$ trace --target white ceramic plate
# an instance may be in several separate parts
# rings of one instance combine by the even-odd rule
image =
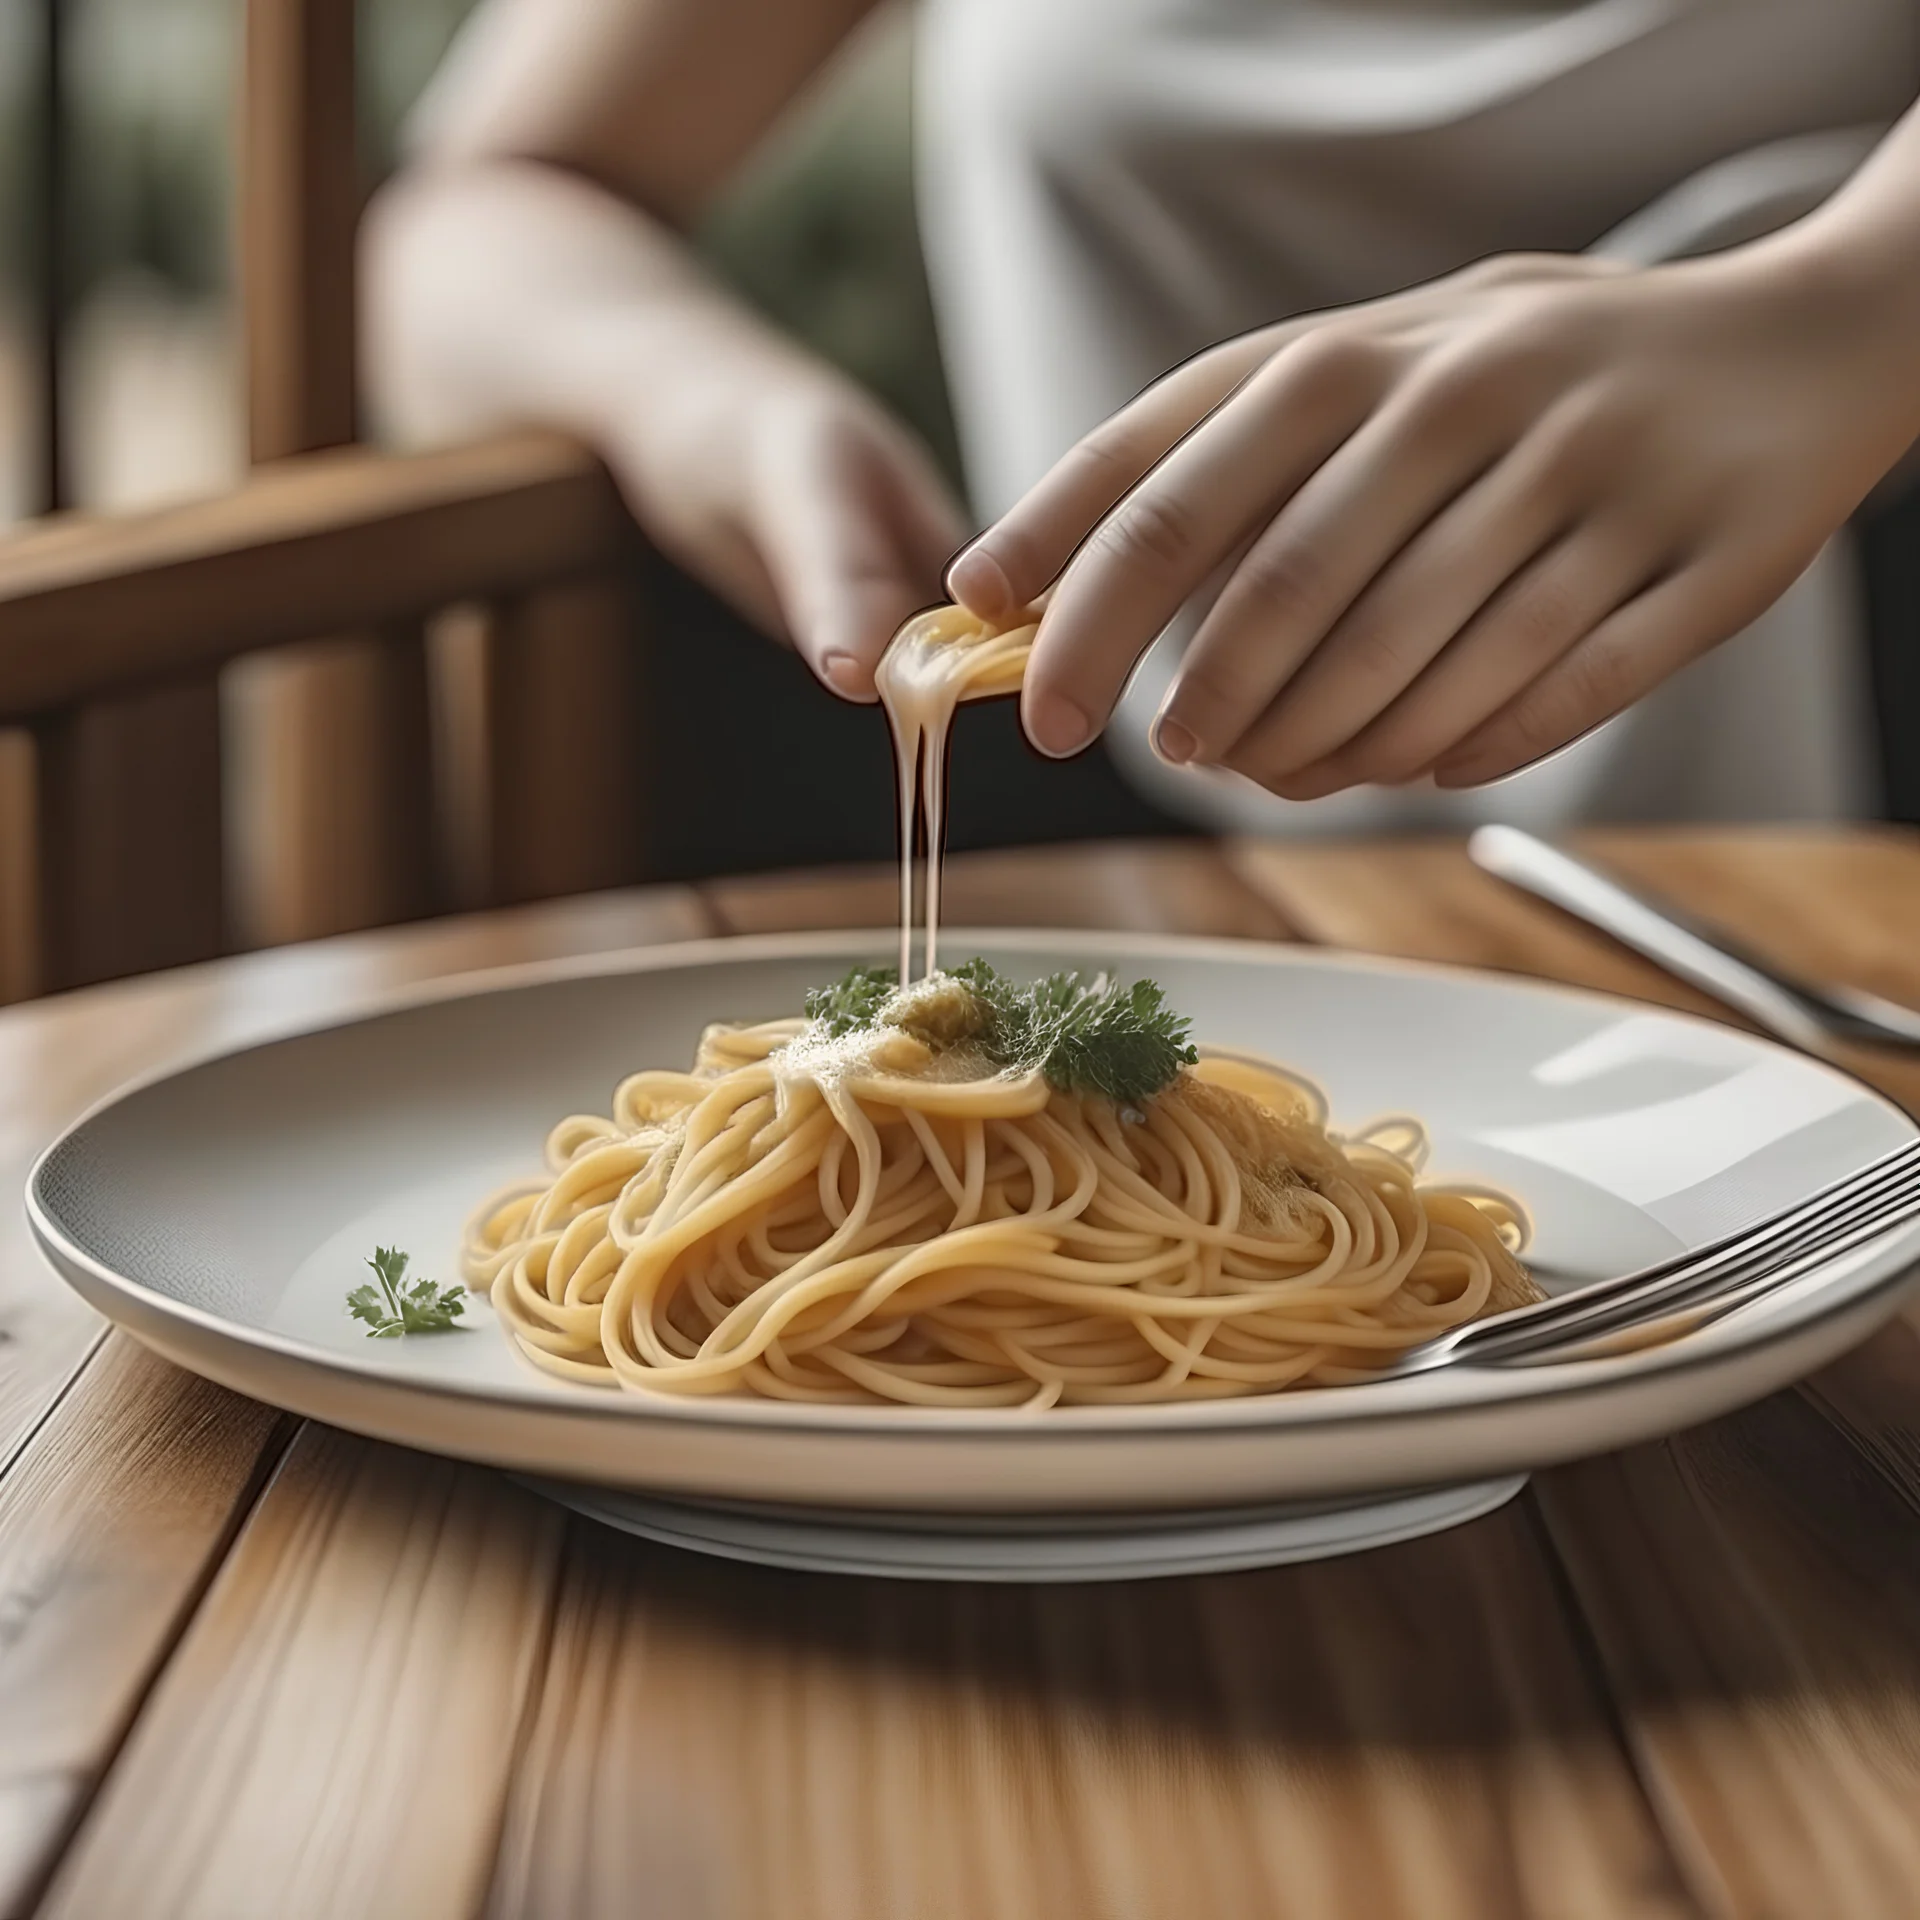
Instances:
[[[546,1378],[516,1357],[479,1300],[464,1332],[373,1342],[342,1308],[376,1242],[409,1248],[419,1271],[451,1279],[462,1218],[501,1179],[537,1170],[545,1132],[564,1113],[605,1110],[615,1080],[635,1066],[684,1062],[706,1021],[790,1012],[806,987],[891,947],[877,931],[717,942],[466,978],[353,1021],[225,1054],[118,1095],[71,1129],[34,1169],[27,1206],[46,1255],[93,1304],[173,1360],[258,1397],[363,1432],[519,1470],[668,1496],[902,1511],[1045,1513],[1242,1507],[1487,1480],[1686,1425],[1764,1393],[1841,1351],[1892,1312],[1920,1227],[1887,1237],[1698,1335],[1649,1353],[1532,1372],[1445,1371],[1377,1385],[1160,1408],[955,1412],[624,1395]],[[1017,973],[1096,964],[1157,977],[1207,1040],[1265,1050],[1326,1085],[1339,1123],[1412,1108],[1431,1123],[1436,1172],[1497,1180],[1533,1208],[1543,1267],[1587,1278],[1630,1268],[1796,1200],[1915,1135],[1911,1121],[1839,1071],[1729,1029],[1615,1000],[1481,974],[1241,943],[1103,934],[962,934],[957,944]]]

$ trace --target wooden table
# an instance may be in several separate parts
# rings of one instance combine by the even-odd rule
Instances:
[[[1453,1534],[1315,1567],[1125,1587],[930,1587],[769,1573],[653,1548],[572,1520],[496,1475],[299,1423],[175,1371],[101,1325],[40,1266],[9,1200],[0,1239],[0,1912],[83,1920],[646,1916],[648,1920],[1159,1920],[1495,1920],[1499,1917],[1920,1915],[1920,1317],[1911,1316],[1800,1389],[1676,1439],[1540,1475],[1520,1502]],[[132,1072],[414,979],[481,965],[721,931],[885,921],[891,881],[862,873],[612,896],[261,955],[0,1013],[0,1184],[15,1193],[32,1153],[83,1105]],[[1429,844],[1281,849],[1167,843],[977,856],[952,875],[956,917],[1312,940],[1491,964],[1694,1006],[1683,989]],[[1920,839],[1893,833],[1600,836],[1600,852],[1787,961],[1920,1001]],[[1861,1070],[1920,1106],[1920,1064],[1863,1056]]]

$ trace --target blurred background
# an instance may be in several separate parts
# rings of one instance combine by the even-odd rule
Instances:
[[[233,0],[0,0],[0,532],[54,509],[121,513],[220,494],[248,474],[246,335],[239,308],[241,96],[250,30],[310,36],[332,7]],[[218,774],[185,762],[188,786],[216,785],[224,821],[218,940],[245,947],[598,885],[892,855],[890,750],[874,716],[826,696],[803,670],[684,577],[644,557],[634,686],[610,687],[611,642],[573,677],[575,706],[619,704],[627,732],[602,736],[635,765],[574,809],[631,812],[641,824],[580,861],[544,857],[578,834],[568,822],[528,823],[535,857],[504,878],[451,806],[437,803],[428,873],[382,874],[367,853],[401,802],[370,744],[395,700],[350,670],[302,678],[268,652],[223,670]],[[915,224],[910,157],[911,14],[883,6],[752,157],[691,237],[711,267],[786,329],[869,386],[916,428],[957,483],[958,462]],[[102,861],[94,932],[73,936],[102,958],[34,964],[29,923],[37,881],[19,847],[49,834],[23,796],[49,763],[0,726],[0,999],[55,978],[79,980],[193,954],[214,938],[208,921],[137,937],[129,884],[165,900],[125,833],[96,821],[80,836]],[[964,716],[956,786],[956,847],[1170,828],[1097,754],[1050,773],[1022,746],[1010,708]],[[468,14],[472,0],[362,0],[353,17],[361,197],[395,166],[408,113]],[[479,637],[443,619],[427,635],[436,778],[471,775]],[[122,814],[139,808],[117,736],[98,728],[77,785]],[[144,780],[166,794],[180,786],[152,725],[136,721]],[[685,717],[719,701],[730,723],[693,764]],[[683,804],[694,779],[739,793],[733,808]],[[590,655],[590,611],[557,614]],[[774,805],[797,779],[819,790],[809,806]],[[297,99],[304,84],[296,59],[273,80]],[[792,751],[797,706],[809,745],[804,768]],[[490,674],[497,699],[516,683]]]
[[[0,518],[15,520],[45,507],[38,387],[43,297],[38,189],[44,142],[46,22],[57,15],[63,43],[66,179],[61,371],[69,504],[122,509],[209,491],[237,478],[246,461],[233,306],[234,103],[242,38],[239,0],[0,0]],[[909,164],[909,15],[901,6],[884,13],[716,208],[696,239],[711,265],[785,326],[874,387],[915,424],[953,471],[953,440],[916,238]],[[363,0],[358,10],[363,172],[369,187],[391,167],[408,111],[469,10],[471,0]]]
[[[467,627],[436,614],[422,650],[419,608],[393,603],[411,633],[374,661],[304,676],[263,650],[220,671],[220,722],[126,707],[37,736],[0,727],[0,999],[220,951],[600,885],[891,854],[888,750],[873,715],[841,704],[689,582],[641,556],[643,621],[552,596],[532,614],[497,595]],[[247,0],[0,0],[0,538],[53,508],[120,513],[221,494],[248,473],[246,374],[236,283],[237,159]],[[692,237],[715,270],[786,329],[865,382],[919,430],[958,484],[961,479],[915,224],[911,166],[910,9],[885,6],[732,183]],[[1169,831],[1174,824],[1120,780],[1102,753],[1043,769],[1019,746],[1009,706],[967,711],[955,764],[955,845]],[[472,844],[481,801],[420,803],[370,742],[405,739],[438,779],[484,786],[462,740],[517,752],[499,717],[527,683],[514,658],[558,659],[578,647],[570,713],[542,721],[548,767],[593,761],[566,729],[600,708],[598,757],[632,762],[551,820],[500,783],[490,791],[494,822],[526,819],[532,854]],[[1885,811],[1920,822],[1920,509],[1913,494],[1865,512],[1856,526],[1883,721]],[[407,114],[468,12],[470,0],[360,0],[356,32],[359,189],[369,190],[393,167]],[[705,784],[737,795],[732,807],[682,803],[693,753]],[[176,872],[147,849],[164,826],[170,844],[213,843]],[[726,737],[697,737],[684,718],[726,703]],[[638,821],[582,855],[579,822]],[[325,8],[253,1],[261,18],[315,19]],[[646,660],[615,700],[601,693],[629,653]],[[808,755],[792,752],[794,703],[804,703]],[[392,854],[398,818],[421,844]],[[495,717],[466,725],[461,715],[488,698]],[[130,564],[108,542],[101,577]],[[327,628],[294,635],[325,652]],[[263,645],[244,636],[223,659]]]

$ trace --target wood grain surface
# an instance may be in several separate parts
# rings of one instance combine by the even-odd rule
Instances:
[[[306,1920],[306,1916],[470,1914],[486,1888],[528,1685],[543,1663],[561,1521],[557,1510],[498,1475],[308,1426],[245,1526],[67,1852],[43,1913],[72,1920],[136,1914],[158,1920]]]
[[[268,1408],[187,1375],[115,1334],[0,1481],[0,1845],[0,1914],[25,1913],[67,1834],[84,1809],[159,1665],[216,1567],[266,1468],[294,1425]]]
[[[1512,1915],[1671,1916],[1694,1914],[1562,1616],[1546,1555],[1525,1519],[1512,1509],[1442,1537],[1326,1565],[1219,1578],[1054,1588],[918,1585],[741,1570],[580,1527],[570,1540],[540,1703],[509,1807],[489,1914],[617,1920],[647,1888],[659,1913],[738,1920],[1208,1915],[1211,1920],[1498,1920]]]
[[[121,1916],[662,1916],[664,1920],[1056,1916],[1609,1920],[1614,1916],[1911,1916],[1920,1861],[1920,1327],[1903,1321],[1800,1389],[1678,1439],[1541,1475],[1522,1501],[1454,1533],[1325,1565],[1199,1580],[1029,1590],[911,1585],[772,1573],[652,1548],[567,1520],[494,1475],[307,1428],[259,1492],[283,1430],[273,1418],[113,1344],[75,1377],[96,1327],[11,1238],[0,1242],[0,1460],[0,1711],[33,1733],[0,1768],[0,1887],[18,1910],[61,1853],[41,1913]],[[871,871],[611,896],[266,955],[0,1012],[0,1179],[97,1089],[130,1071],[442,970],[719,930],[887,922],[893,878]],[[952,876],[958,917],[1305,938],[1507,967],[1687,1005],[1686,992],[1604,940],[1477,875],[1455,845],[1371,848],[1124,846],[972,856]],[[1920,851],[1911,837],[1708,834],[1596,838],[1594,851],[1782,958],[1920,1002]],[[1910,1099],[1910,1064],[1874,1058],[1867,1070]],[[24,1607],[34,1622],[16,1658],[7,1627]]]

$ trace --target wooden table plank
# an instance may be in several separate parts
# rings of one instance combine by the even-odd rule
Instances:
[[[285,1435],[278,1416],[146,1357],[116,1336],[89,1364],[103,1324],[44,1268],[16,1208],[0,1211],[0,1468],[0,1598],[0,1912],[10,1913],[30,1892],[81,1807],[243,1509],[259,1465]],[[590,898],[320,943],[31,1003],[0,1014],[0,1179],[17,1192],[31,1158],[60,1125],[125,1077],[221,1044],[238,1044],[297,1020],[320,1020],[412,982],[472,968],[705,935],[713,923],[690,891],[663,889]],[[276,1489],[281,1509],[306,1484],[295,1477]]]
[[[1662,894],[1704,920],[1735,929],[1779,962],[1814,977],[1839,979],[1897,998],[1912,995],[1920,978],[1920,833],[1911,828],[1883,827],[1596,831],[1579,836],[1580,843],[1630,882]]]
[[[0,1914],[24,1913],[95,1788],[156,1668],[162,1662],[294,1424],[277,1413],[176,1369],[116,1333],[34,1437],[0,1487],[0,1831]]]
[[[1920,1537],[1912,1526],[1920,1475],[1912,1390],[1920,1377],[1920,1342],[1910,1315],[1793,1394],[1669,1442],[1536,1478],[1537,1497],[1595,1640],[1644,1774],[1697,1893],[1715,1913],[1906,1915],[1920,1881]],[[1436,843],[1390,855],[1391,886],[1370,859],[1342,865],[1321,849],[1237,848],[1235,865],[1305,929],[1378,950],[1531,971],[1679,1003],[1685,992],[1609,942],[1476,872],[1457,846]],[[1888,893],[1920,882],[1912,837],[1879,836],[1859,850],[1824,837],[1705,833],[1593,837],[1593,851],[1766,952],[1920,1003],[1920,948],[1890,946],[1876,933]],[[1910,1084],[1911,1063],[1864,1049],[1854,1064],[1893,1092]]]
[[[1177,841],[1101,842],[1077,848],[1024,848],[962,854],[947,863],[942,920],[949,926],[1032,925],[1189,933],[1259,939],[1288,939],[1292,930],[1282,914],[1235,876],[1220,853],[1209,843]],[[701,891],[727,932],[747,933],[818,927],[885,927],[898,925],[898,875],[893,867],[860,867],[823,874],[777,874],[709,883]]]
[[[587,1526],[572,1534],[545,1683],[506,1819],[491,1920],[617,1920],[647,1888],[653,1913],[713,1920],[889,1920],[900,1915],[1039,1920],[1078,1914],[1229,1920],[1608,1920],[1693,1913],[1622,1760],[1607,1707],[1589,1683],[1535,1536],[1510,1512],[1442,1537],[1335,1563],[1222,1578],[1046,1588],[932,1585],[769,1573],[645,1546]]]
[[[1920,1533],[1914,1509],[1798,1397],[1787,1393],[1675,1441],[1583,1463],[1545,1477],[1541,1504],[1592,1627],[1649,1787],[1712,1912],[1759,1920],[1908,1920],[1920,1903]]]
[[[466,1920],[484,1895],[529,1687],[543,1660],[562,1528],[558,1510],[495,1474],[306,1426],[250,1518],[66,1854],[42,1912],[52,1920],[135,1914],[146,1920]]]

